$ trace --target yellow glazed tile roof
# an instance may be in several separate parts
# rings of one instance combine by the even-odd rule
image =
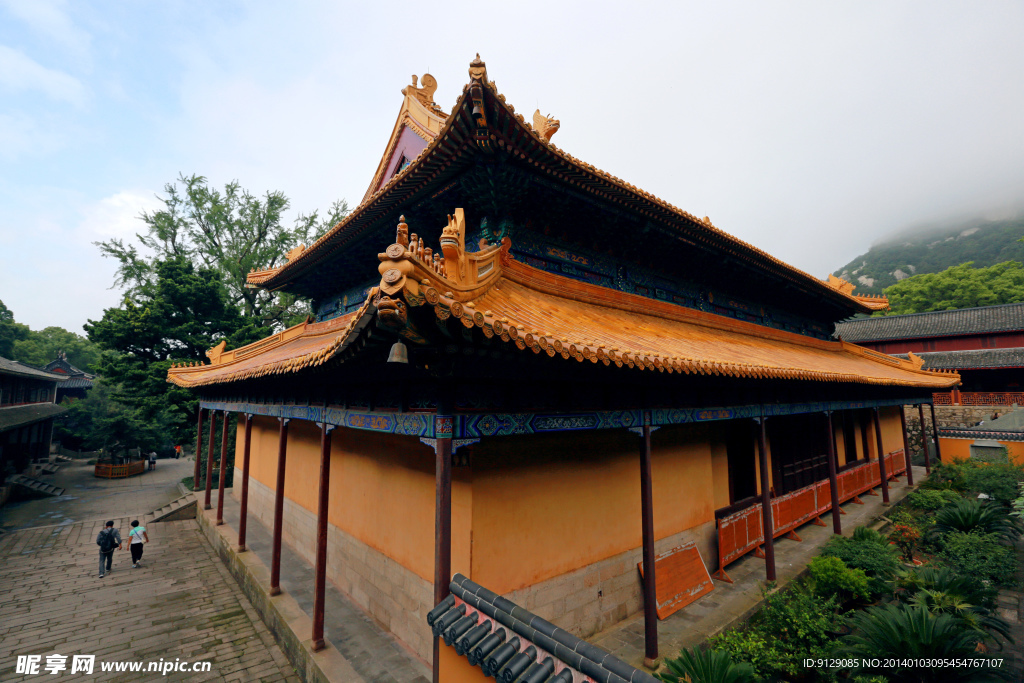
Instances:
[[[244,347],[217,355],[211,355],[211,365],[182,365],[171,368],[167,380],[179,386],[190,388],[214,384],[221,384],[273,375],[292,373],[304,368],[317,366],[326,362],[348,344],[360,321],[369,322],[366,314],[369,308],[368,302],[358,311],[321,323],[303,323]]]
[[[960,383],[958,374],[922,370],[920,359],[902,360],[844,342],[829,342],[653,300],[565,278],[512,261],[502,267],[502,277],[475,298],[461,302],[429,285],[409,305],[430,305],[438,317],[459,319],[466,328],[477,327],[488,337],[496,337],[527,352],[638,370],[751,378],[822,381],[944,389]],[[171,369],[168,380],[180,386],[192,387],[293,372],[322,364],[339,353],[375,316],[375,289],[359,311],[325,323],[302,325],[233,352],[211,356],[215,364]]]

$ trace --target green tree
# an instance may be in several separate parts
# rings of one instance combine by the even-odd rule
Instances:
[[[973,262],[963,263],[940,272],[915,275],[886,288],[884,292],[889,300],[890,308],[886,314],[901,314],[945,310],[1020,302],[1024,300],[1024,265],[1015,261],[1008,261],[985,268],[973,268]]]
[[[65,403],[69,410],[57,418],[55,425],[55,436],[65,447],[80,450],[104,450],[114,452],[129,448],[140,448],[147,452],[161,447],[161,420],[144,420],[138,412],[114,399],[115,390],[103,378],[96,380],[84,399]]]
[[[138,418],[150,424],[165,424],[169,430],[166,436],[172,441],[187,442],[191,437],[192,424],[197,404],[192,392],[166,382],[167,372],[174,362],[205,361],[205,351],[225,339],[232,348],[253,342],[269,334],[271,330],[255,326],[231,304],[226,287],[217,273],[209,269],[197,269],[184,256],[153,262],[154,279],[138,286],[119,308],[106,309],[101,320],[88,322],[85,327],[90,339],[104,350],[97,369],[114,387],[111,398],[135,411]]]
[[[37,366],[45,365],[56,358],[58,352],[64,352],[69,363],[82,370],[90,373],[94,370],[100,355],[99,349],[85,337],[55,326],[51,326],[39,331],[31,331],[24,339],[16,341],[13,346],[13,359]]]
[[[0,357],[13,359],[14,347],[15,343],[26,338],[29,334],[29,330],[28,326],[15,322],[13,312],[9,309],[0,300]]]
[[[289,250],[300,244],[309,245],[348,214],[348,204],[343,200],[336,201],[325,214],[299,214],[290,228],[283,223],[283,216],[290,206],[288,198],[280,191],[268,192],[261,198],[251,194],[234,181],[226,185],[223,192],[211,187],[204,176],[181,176],[176,182],[165,185],[164,208],[154,212],[143,212],[140,217],[147,229],[137,235],[138,245],[115,239],[97,243],[102,253],[119,261],[115,285],[123,286],[129,295],[137,295],[154,281],[157,263],[171,259],[182,258],[205,270],[215,273],[226,286],[229,303],[240,310],[258,326],[275,327],[297,323],[308,313],[308,305],[290,295],[245,288],[246,275],[252,270],[263,270],[283,265]]]

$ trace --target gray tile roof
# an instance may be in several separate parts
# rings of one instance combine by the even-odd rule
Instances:
[[[57,373],[47,372],[19,362],[0,357],[0,375],[4,374],[30,377],[40,379],[47,379],[55,381],[62,382],[66,380],[68,376]]]
[[[0,432],[40,421],[65,412],[68,408],[54,403],[39,403],[12,407],[0,408]]]
[[[452,594],[427,614],[427,621],[436,636],[440,637],[461,656],[466,656],[470,663],[481,668],[486,675],[504,683],[516,681],[537,681],[569,683],[587,676],[599,683],[657,683],[657,679],[518,606],[459,574],[455,574],[450,585]],[[456,597],[466,603],[456,606]]]
[[[952,336],[997,332],[1024,331],[1024,302],[1002,305],[903,315],[883,316],[848,320],[836,324],[835,334],[845,341],[858,342]]]
[[[1024,367],[1024,347],[1001,349],[984,349],[957,351],[925,352],[915,353],[924,360],[924,369],[955,369],[960,370],[1014,368]],[[907,358],[907,354],[892,354],[900,358]]]

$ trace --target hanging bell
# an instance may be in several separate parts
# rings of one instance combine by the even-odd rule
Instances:
[[[392,346],[390,352],[387,362],[390,363],[397,363],[408,364],[408,353],[407,348],[399,338]]]

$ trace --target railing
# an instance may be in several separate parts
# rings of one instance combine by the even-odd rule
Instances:
[[[1015,404],[1024,405],[1024,392],[961,392],[956,390],[949,392],[938,392],[933,394],[933,405],[986,406],[1009,406]]]
[[[146,460],[139,460],[120,465],[116,465],[108,463],[98,463],[95,465],[94,476],[105,478],[122,478],[145,472]]]
[[[761,546],[764,541],[762,505],[758,503],[738,512],[718,519],[718,532],[719,570],[715,575],[722,579],[725,566]],[[779,537],[831,510],[831,498],[830,481],[824,480],[778,497],[771,500],[773,524],[773,537]],[[881,476],[877,460],[872,460],[836,475],[840,502],[846,502],[881,484]],[[906,464],[903,449],[885,455],[887,473],[890,478],[906,472]]]

